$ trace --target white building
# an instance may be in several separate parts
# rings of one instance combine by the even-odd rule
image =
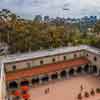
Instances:
[[[80,45],[80,46],[56,48],[57,49],[52,49],[40,51],[28,53],[26,54],[8,55],[7,56],[2,58],[1,61],[1,79],[0,84],[2,88],[0,93],[5,97],[4,93],[5,95],[6,93],[6,97],[10,97],[12,96],[12,91],[13,91],[17,89],[21,89],[19,88],[23,85],[33,86],[36,85],[43,84],[50,81],[61,79],[63,78],[72,76],[77,75],[80,73],[91,73],[95,75],[100,75],[100,54],[100,50],[89,46],[84,45]],[[2,100],[1,97],[0,100]],[[6,89],[5,87],[6,84]],[[9,96],[8,95],[9,92]]]

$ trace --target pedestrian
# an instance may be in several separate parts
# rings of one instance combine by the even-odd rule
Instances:
[[[46,89],[45,90],[45,94],[49,93],[49,88],[48,88]]]
[[[47,92],[49,93],[49,90],[51,89],[47,88]]]
[[[47,94],[47,89],[45,89],[45,94]]]
[[[82,83],[80,87],[81,91],[83,91],[83,87]]]

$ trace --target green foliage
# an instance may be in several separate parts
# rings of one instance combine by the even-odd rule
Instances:
[[[99,93],[100,93],[100,88],[96,88],[96,92]]]
[[[5,30],[4,32],[2,31],[0,33],[0,42],[6,42],[9,46],[10,47],[9,49],[11,53],[22,52],[32,51],[41,49],[54,48],[62,46],[67,46],[70,42],[72,45],[76,45],[85,44],[94,45],[98,43],[99,43],[97,39],[95,37],[91,37],[86,34],[88,33],[81,34],[83,33],[80,33],[79,25],[68,24],[64,25],[65,24],[58,25],[55,23],[43,23],[45,22],[41,21],[41,17],[40,15],[36,16],[34,20],[28,20],[22,19],[16,15],[5,9],[4,11],[6,10],[6,13],[10,13],[11,20],[6,22],[6,26],[4,22],[2,25],[7,27],[3,27],[2,30]],[[1,10],[0,15],[2,15],[2,11]],[[1,30],[1,26],[0,28]]]

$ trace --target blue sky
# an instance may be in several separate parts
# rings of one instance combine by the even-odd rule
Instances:
[[[80,17],[86,15],[99,15],[100,13],[100,0],[0,0],[0,9],[5,8],[7,8],[12,11],[16,13],[21,16],[28,18],[33,18],[35,14],[36,15],[41,14],[42,16],[47,15],[51,16],[52,17],[58,17],[56,16],[64,17],[62,16],[67,17]],[[66,10],[68,11],[61,9],[64,7],[65,7],[68,6],[67,8],[71,9],[70,10]]]

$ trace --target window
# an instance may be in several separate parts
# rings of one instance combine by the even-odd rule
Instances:
[[[98,58],[94,57],[94,61],[97,61],[97,59]]]
[[[63,60],[66,60],[66,56],[62,57],[65,59]]]
[[[88,56],[88,55],[89,54],[85,55]]]
[[[29,63],[27,63],[27,67],[30,68],[31,66],[31,64]]]
[[[52,61],[55,62],[55,58],[53,58]]]
[[[16,70],[16,65],[13,65],[12,68],[14,70]]]
[[[43,64],[44,63],[42,59],[40,62],[40,64]]]
[[[78,55],[74,54],[74,58],[78,57],[76,56]]]

